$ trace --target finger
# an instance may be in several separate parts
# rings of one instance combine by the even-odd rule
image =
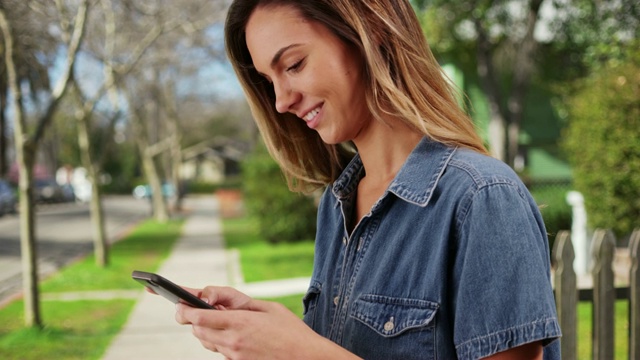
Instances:
[[[216,352],[220,352],[223,347],[223,343],[225,340],[224,336],[226,335],[224,330],[217,330],[206,328],[205,327],[192,325],[192,333],[200,342],[202,346],[211,351]]]
[[[203,288],[200,297],[208,300],[209,304],[214,305],[218,308],[221,306],[228,309],[248,309],[248,305],[252,299],[245,294],[231,287],[225,287],[210,286]]]
[[[229,328],[230,325],[233,319],[232,311],[212,310],[194,308],[185,304],[180,303],[176,305],[176,313],[175,318],[177,322],[184,325],[191,324],[195,326],[199,326],[210,329],[215,329],[220,330]]]
[[[198,297],[201,297],[202,291],[202,289],[194,288],[187,287],[181,286],[183,289],[192,294]]]
[[[158,294],[153,290],[153,289],[149,287],[145,287],[145,290],[149,293],[156,295]]]
[[[201,328],[203,327],[192,326],[192,334],[199,340],[201,344],[204,348],[213,352],[219,352],[219,344],[216,343],[216,338],[214,334],[219,330],[212,330]]]
[[[190,324],[190,322],[183,316],[183,312],[181,308],[187,305],[184,305],[180,303],[178,303],[177,305],[176,303],[176,308],[175,319],[179,324],[184,325]]]

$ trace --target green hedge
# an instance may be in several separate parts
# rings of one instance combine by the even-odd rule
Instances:
[[[563,146],[569,154],[574,173],[575,188],[584,195],[590,228],[611,228],[620,236],[630,233],[635,226],[640,226],[640,145],[640,53],[636,49],[635,56],[630,56],[627,63],[611,63],[595,72],[587,79],[580,83],[575,93],[569,97],[566,103],[570,121]]]
[[[534,199],[539,206],[546,228],[551,246],[557,234],[560,230],[571,230],[572,218],[571,207],[566,201],[566,194],[573,189],[570,184],[559,184],[555,185],[541,184],[537,185],[533,183],[529,188]]]
[[[223,182],[217,183],[205,181],[190,181],[186,183],[187,189],[187,193],[196,194],[210,194],[214,192],[219,189],[240,189],[242,186],[242,179],[239,177],[232,177],[224,180]]]
[[[243,177],[244,205],[249,214],[257,218],[261,236],[273,243],[282,242],[287,242],[311,239],[315,238],[317,209],[312,198],[301,194],[291,192],[288,188],[286,181],[280,169],[263,146],[259,145],[243,162],[241,166]]]

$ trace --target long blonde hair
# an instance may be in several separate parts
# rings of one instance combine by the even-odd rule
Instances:
[[[453,90],[427,43],[413,8],[407,0],[234,0],[229,9],[225,26],[225,40],[227,53],[246,95],[254,117],[269,152],[280,165],[292,190],[305,191],[329,184],[337,178],[352,154],[342,145],[326,145],[317,133],[290,113],[280,114],[275,110],[275,94],[273,88],[255,69],[246,45],[245,28],[251,14],[258,6],[290,6],[298,10],[304,18],[321,23],[346,43],[358,51],[363,59],[368,108],[375,119],[381,121],[389,115],[400,119],[433,140],[450,145],[464,147],[486,154],[488,153],[467,114],[459,107]]]

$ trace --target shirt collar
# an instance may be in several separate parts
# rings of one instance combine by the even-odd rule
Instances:
[[[405,163],[389,186],[387,192],[393,193],[400,198],[423,207],[427,205],[440,179],[456,148],[434,141],[424,137],[410,154]],[[364,172],[363,165],[360,157],[357,153],[333,185],[333,193],[336,198],[347,198],[356,188],[358,183]]]

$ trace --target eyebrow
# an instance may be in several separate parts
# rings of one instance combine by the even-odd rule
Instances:
[[[292,44],[287,46],[286,46],[277,51],[275,55],[274,55],[270,64],[271,68],[274,68],[279,61],[283,54],[290,49],[293,48],[303,45],[301,44]]]

